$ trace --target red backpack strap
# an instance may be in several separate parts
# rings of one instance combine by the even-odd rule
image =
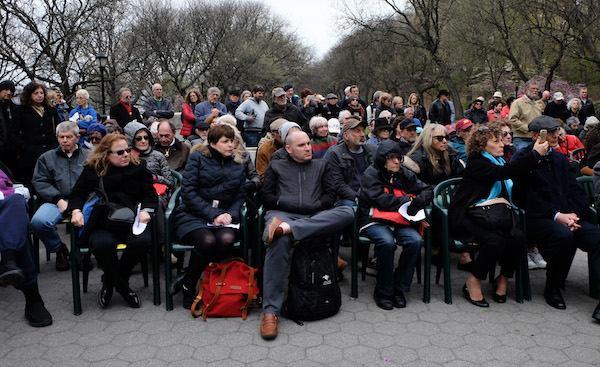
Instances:
[[[250,266],[250,272],[248,286],[248,294],[246,302],[242,308],[242,316],[243,320],[246,320],[249,307],[254,297],[254,276],[255,270],[254,268]]]
[[[191,313],[194,318],[198,318],[202,313],[203,312],[202,310],[198,311],[196,311],[197,304],[202,300],[203,290],[203,284],[204,283],[200,282],[200,289],[198,294],[194,301],[193,305],[191,307]]]
[[[227,264],[223,264],[221,272],[214,296],[210,303],[206,306],[203,313],[203,318],[205,322],[207,314],[212,308],[217,301],[220,295],[221,290],[226,273],[227,269]]]

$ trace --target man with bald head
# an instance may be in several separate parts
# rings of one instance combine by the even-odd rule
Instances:
[[[174,115],[174,109],[172,103],[169,99],[163,97],[163,89],[161,84],[157,83],[152,86],[152,92],[153,96],[147,99],[144,105],[144,112],[143,114],[144,118],[148,119],[152,117],[156,119],[162,118],[171,119]]]
[[[288,155],[287,159],[274,160],[270,162],[264,175],[264,182],[260,192],[261,200],[266,210],[266,227],[263,236],[264,241],[270,244],[266,252],[264,268],[263,307],[264,316],[261,326],[261,337],[267,340],[274,339],[277,335],[277,320],[284,301],[286,270],[288,266],[292,242],[312,238],[329,237],[352,223],[354,216],[352,208],[347,206],[332,207],[336,200],[336,193],[332,171],[326,160],[312,160],[312,150],[308,135],[301,131],[295,131],[287,134],[285,141],[285,149]]]

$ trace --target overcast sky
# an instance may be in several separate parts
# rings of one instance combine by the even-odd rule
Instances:
[[[342,9],[344,3],[354,3],[369,4],[369,9],[373,12],[377,4],[381,3],[373,0],[303,0],[299,1],[279,0],[263,0],[264,4],[271,8],[272,12],[288,22],[291,30],[296,32],[304,44],[312,47],[315,51],[315,59],[321,58],[340,40],[348,26],[345,22],[346,17]],[[378,9],[382,8],[378,5],[377,5]],[[382,10],[376,10],[378,13]],[[387,9],[389,13],[389,6]]]

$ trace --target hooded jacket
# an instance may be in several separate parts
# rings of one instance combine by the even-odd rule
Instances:
[[[194,230],[207,227],[207,223],[212,223],[217,216],[226,213],[231,215],[234,223],[239,223],[239,212],[245,198],[245,178],[244,167],[241,156],[233,155],[229,157],[224,157],[216,150],[210,146],[197,145],[194,152],[190,154],[183,176],[181,187],[181,196],[182,202],[174,212],[174,220],[176,231],[176,236],[179,240]]]
[[[377,150],[374,163],[366,169],[361,182],[361,187],[358,193],[359,203],[359,229],[373,222],[369,216],[369,212],[372,207],[385,211],[397,211],[402,205],[411,200],[409,193],[417,196],[413,198],[408,211],[409,214],[414,214],[431,202],[433,195],[433,190],[431,186],[419,180],[414,172],[401,165],[398,172],[390,172],[385,169],[386,157],[390,154],[395,154],[402,157],[398,144],[390,140],[386,140],[380,144]],[[398,188],[408,193],[404,196],[400,197],[395,196],[393,192],[393,188]],[[383,192],[386,186],[391,193]]]
[[[169,165],[164,155],[161,153],[152,149],[154,142],[151,133],[147,127],[141,123],[133,121],[125,125],[124,132],[130,145],[135,151],[139,153],[139,159],[146,161],[146,167],[152,174],[155,182],[166,185],[171,189],[173,189],[173,183]],[[141,130],[145,130],[150,138],[149,143],[149,148],[143,152],[138,150],[135,147],[135,140],[134,142],[135,135]]]

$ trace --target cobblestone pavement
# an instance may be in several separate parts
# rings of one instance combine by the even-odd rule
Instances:
[[[167,313],[163,304],[155,307],[152,302],[152,288],[144,288],[138,269],[132,277],[132,288],[140,292],[142,309],[129,309],[117,293],[106,311],[98,307],[97,294],[100,288],[100,270],[94,269],[90,274],[89,293],[82,294],[83,316],[73,316],[70,272],[54,271],[54,257],[47,263],[42,251],[42,269],[39,279],[41,293],[54,320],[53,325],[40,329],[29,327],[23,317],[24,299],[20,292],[12,288],[0,288],[0,366],[244,366],[321,366],[399,365],[406,366],[551,366],[597,366],[600,360],[600,325],[590,317],[597,302],[587,296],[587,256],[578,251],[564,294],[568,309],[559,311],[547,306],[543,300],[544,270],[531,271],[533,300],[520,305],[514,301],[514,287],[510,286],[508,303],[502,304],[492,303],[489,309],[478,308],[468,303],[459,292],[468,274],[453,269],[454,304],[450,305],[443,303],[443,286],[433,284],[431,304],[422,303],[422,287],[415,282],[406,309],[387,311],[377,308],[371,297],[375,279],[369,275],[364,282],[359,280],[359,298],[350,300],[349,269],[345,271],[346,279],[341,282],[343,302],[340,312],[329,319],[298,325],[289,320],[280,319],[278,338],[268,343],[259,336],[260,310],[253,309],[245,322],[240,318],[210,319],[206,322],[192,318],[189,312],[181,308],[181,295],[175,298],[176,309]],[[491,301],[491,287],[486,283],[487,298]],[[341,254],[348,259],[349,249],[343,247]]]

